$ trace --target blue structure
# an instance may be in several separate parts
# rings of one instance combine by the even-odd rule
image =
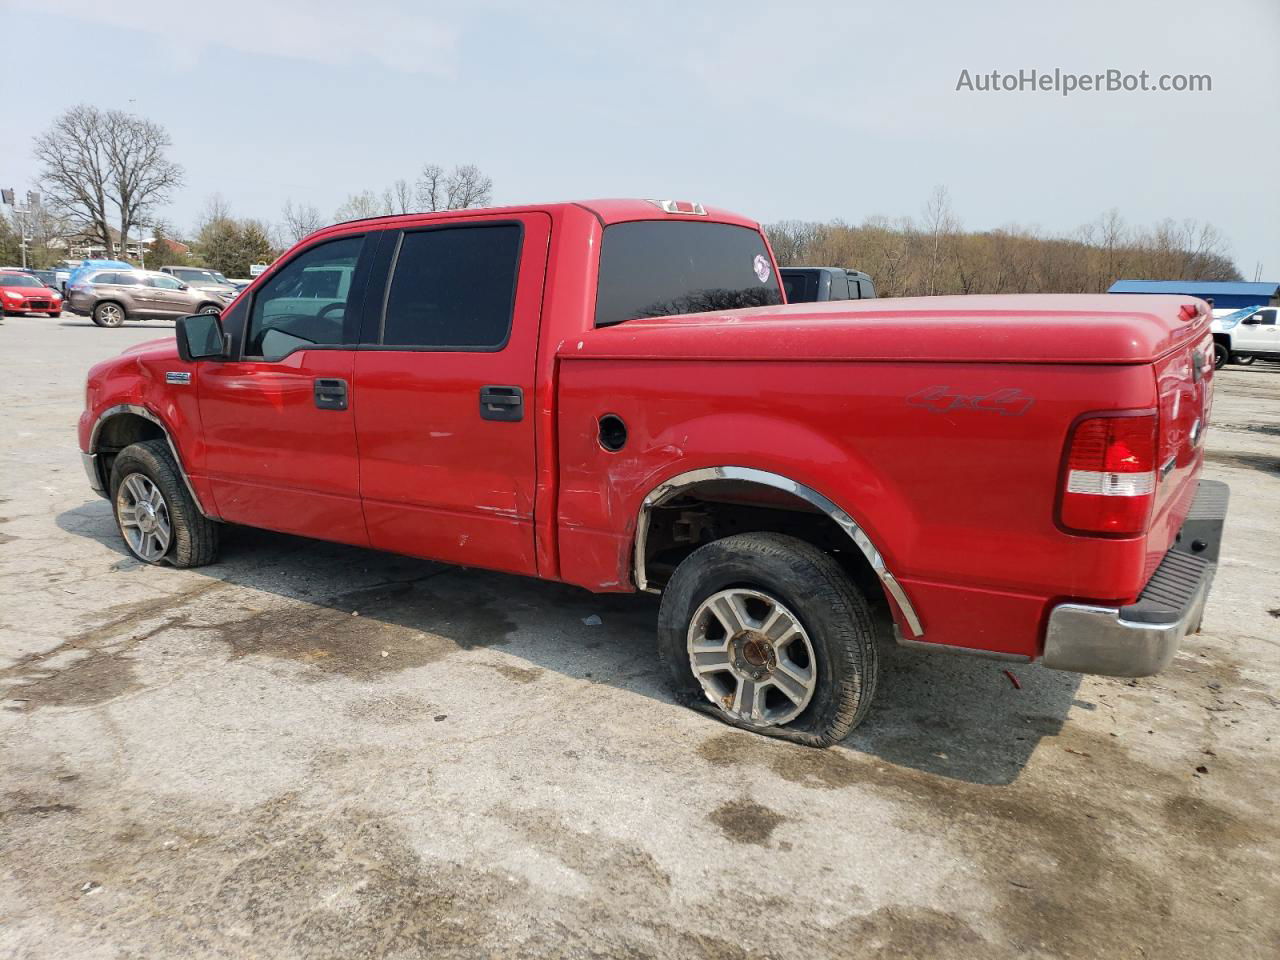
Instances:
[[[1280,305],[1280,283],[1267,282],[1185,281],[1119,280],[1109,288],[1108,293],[1166,294],[1194,296],[1208,301],[1213,308],[1223,309]]]

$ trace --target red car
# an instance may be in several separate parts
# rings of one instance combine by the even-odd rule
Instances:
[[[212,562],[223,521],[579,585],[593,591],[662,593],[657,643],[679,697],[736,725],[819,746],[841,738],[866,714],[876,688],[879,641],[1028,662],[1074,671],[1137,677],[1162,670],[1199,622],[1217,563],[1227,488],[1200,478],[1213,391],[1213,349],[1206,304],[1186,296],[1029,296],[878,299],[785,305],[775,260],[756,221],[682,201],[606,200],[377,218],[330,227],[302,241],[217,316],[181,318],[176,337],[133,348],[91,369],[78,435],[90,484],[111,502],[122,537],[139,560],[185,567]]]
[[[22,314],[43,313],[51,317],[59,316],[62,309],[62,297],[58,292],[45,286],[40,280],[26,273],[11,271],[0,271],[0,311],[4,314]]]

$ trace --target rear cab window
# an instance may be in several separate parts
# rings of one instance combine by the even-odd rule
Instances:
[[[597,328],[640,318],[717,311],[778,304],[782,302],[780,285],[761,234],[753,228],[721,223],[678,220],[649,220],[611,224],[603,231],[595,319]]]

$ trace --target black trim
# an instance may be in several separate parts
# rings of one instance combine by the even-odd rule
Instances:
[[[1216,569],[1229,497],[1229,488],[1224,482],[1201,480],[1187,518],[1177,536],[1175,543],[1167,552],[1135,603],[1120,608],[1119,615],[1121,620],[1147,624],[1174,624],[1184,619],[1199,596],[1205,578],[1212,579]]]
[[[598,222],[602,229],[607,226],[606,222],[601,214],[592,208],[580,202],[573,202],[572,205],[580,208],[591,214]]]
[[[385,230],[386,234],[395,236],[394,242],[383,244],[388,253],[378,258],[377,269],[386,272],[379,278],[382,284],[381,301],[373,316],[366,316],[361,328],[361,337],[355,349],[370,351],[393,352],[470,353],[499,353],[509,345],[515,322],[515,314],[526,235],[525,223],[521,219],[504,218],[500,219],[471,218],[417,226],[411,229]],[[484,228],[516,225],[519,232],[511,292],[510,308],[506,333],[500,344],[485,346],[429,345],[389,345],[383,343],[387,307],[397,264],[405,235],[443,230]],[[370,295],[365,298],[372,310],[376,287],[371,278],[369,286]]]

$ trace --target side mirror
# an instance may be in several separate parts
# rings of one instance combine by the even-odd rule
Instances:
[[[1245,325],[1256,325],[1261,323],[1260,315],[1256,313],[1244,318],[1241,322]]]
[[[179,354],[183,362],[192,362],[206,359],[224,359],[230,354],[230,343],[217,314],[202,314],[180,317],[176,322],[176,337]]]
[[[182,281],[178,281],[180,291],[185,291],[189,290],[189,285]]]

